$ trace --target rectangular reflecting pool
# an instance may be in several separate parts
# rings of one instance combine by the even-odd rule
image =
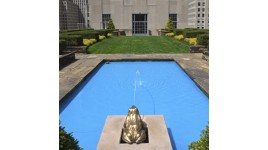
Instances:
[[[115,62],[103,63],[92,73],[66,98],[60,104],[60,118],[61,124],[67,132],[73,132],[73,136],[79,141],[79,146],[87,150],[91,150],[96,149],[107,115],[127,115],[128,110],[132,105],[136,105],[139,110],[141,115],[164,115],[165,120],[168,130],[172,145],[174,150],[188,150],[188,145],[192,142],[200,138],[201,131],[208,124],[209,118],[209,104],[208,97],[202,91],[184,71],[175,61],[127,61],[125,62]]]

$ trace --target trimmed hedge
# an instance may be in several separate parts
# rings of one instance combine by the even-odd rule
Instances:
[[[80,29],[71,29],[67,30],[61,30],[58,32],[63,33],[72,32],[79,31],[83,31]],[[84,31],[89,30],[93,31],[95,29],[89,28],[87,29],[82,30]]]
[[[197,37],[197,41],[198,45],[203,45],[208,46],[209,44],[209,34],[199,34]]]
[[[64,50],[66,48],[67,44],[65,40],[59,40],[59,47],[60,51]]]
[[[200,29],[198,30],[184,30],[183,33],[184,38],[194,38],[198,36],[196,35],[203,34],[208,34],[209,31],[205,29],[206,30],[202,29],[204,30]]]
[[[184,29],[174,29],[173,31],[174,35],[179,35],[183,33]]]
[[[98,35],[105,35],[103,36],[108,37],[108,33],[111,33],[115,30],[113,29],[103,29],[99,30],[94,30],[96,31],[100,34]]]
[[[60,36],[63,35],[67,36],[72,35],[77,35],[82,36],[82,38],[90,39],[91,38],[97,39],[99,42],[99,32],[94,30],[81,30],[77,31],[64,33],[61,33]]]
[[[183,28],[186,30],[200,30],[197,28]]]
[[[60,35],[59,39],[61,40],[65,40],[66,41],[66,45],[69,46],[82,46],[83,44],[83,37],[80,35]]]

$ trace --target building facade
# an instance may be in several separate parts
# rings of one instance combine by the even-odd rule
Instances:
[[[209,29],[209,4],[208,0],[60,0],[60,11],[66,11],[66,15],[62,15],[67,17],[68,12],[70,17],[75,17],[76,9],[79,8],[78,14],[76,20],[75,18],[69,19],[72,25],[61,27],[59,28],[69,29],[74,28],[79,29],[83,28],[106,29],[108,20],[112,19],[116,29],[124,30],[127,35],[157,35],[159,30],[164,28],[169,18],[171,18],[172,22],[175,27],[179,29],[188,28],[192,28]],[[61,12],[60,14],[60,27],[62,23],[63,25],[65,20],[61,20]],[[67,10],[67,4],[71,8]],[[73,13],[71,16],[71,12]]]
[[[188,22],[187,26],[190,28],[208,29],[209,27],[209,1],[207,0],[188,0]]]
[[[207,2],[209,0],[89,0],[90,18],[90,26],[95,29],[105,29],[107,26],[107,21],[111,18],[116,28],[120,29],[125,31],[127,35],[157,35],[159,29],[165,28],[168,18],[171,18],[173,25],[177,28],[187,28],[191,27],[195,28],[199,27],[208,28],[208,25],[204,22],[208,21],[208,17],[202,18],[203,12],[200,18],[196,17],[192,19],[196,20],[190,20],[189,17],[193,17],[192,14],[195,16],[199,7],[197,6],[193,10],[192,4],[196,5],[200,2]],[[205,9],[204,16],[207,12],[208,15],[208,4],[203,5],[202,3],[201,10]],[[200,25],[196,23],[199,19],[200,22],[205,21]]]
[[[79,7],[70,0],[59,0],[59,26],[60,30],[73,29],[77,29],[79,25]]]

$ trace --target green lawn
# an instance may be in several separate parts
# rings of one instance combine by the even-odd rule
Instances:
[[[179,41],[174,39],[174,38],[163,36],[120,36],[118,37],[114,37],[106,39],[93,45],[89,47],[89,53],[102,54],[109,53],[113,54],[117,53],[134,54],[140,54],[161,53],[188,53],[189,51],[189,45],[184,42]]]

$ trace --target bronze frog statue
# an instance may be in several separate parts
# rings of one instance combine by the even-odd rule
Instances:
[[[128,114],[125,120],[123,127],[122,140],[127,143],[129,144],[136,143],[138,144],[141,143],[146,140],[146,129],[147,131],[146,123],[142,121],[141,117],[140,116],[139,111],[134,105],[128,110]]]

